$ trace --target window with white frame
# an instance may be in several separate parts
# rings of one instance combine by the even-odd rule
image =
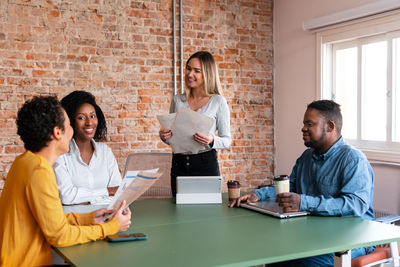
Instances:
[[[400,162],[400,21],[400,14],[389,16],[324,31],[317,33],[318,63],[318,95],[323,99],[333,99],[341,105],[343,117],[342,135],[349,143],[363,150],[370,160],[375,160],[395,162]]]

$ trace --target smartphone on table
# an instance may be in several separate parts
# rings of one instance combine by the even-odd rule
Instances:
[[[129,241],[133,241],[146,240],[147,238],[147,236],[145,234],[141,233],[130,233],[128,234],[116,234],[107,236],[107,240],[110,242],[118,242]]]

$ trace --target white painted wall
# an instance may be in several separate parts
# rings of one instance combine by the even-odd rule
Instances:
[[[343,10],[374,2],[375,0],[274,0],[274,59],[275,63],[274,82],[275,141],[276,149],[276,174],[289,174],[297,158],[305,149],[302,141],[301,128],[305,109],[307,104],[316,99],[316,77],[315,34],[302,30],[302,23],[307,20]],[[398,193],[400,189],[400,168],[392,167],[374,166],[375,176],[375,193],[374,208],[400,214],[400,198]],[[386,198],[390,198],[394,204],[389,207],[385,204]]]

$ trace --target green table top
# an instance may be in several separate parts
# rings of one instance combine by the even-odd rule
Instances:
[[[63,248],[58,248],[60,254],[74,265],[79,266],[231,266],[249,266],[317,255],[377,244],[387,243],[400,240],[400,227],[349,217],[329,217],[309,216],[286,219],[279,219],[240,208],[229,208],[225,199],[223,205],[175,205],[171,199],[162,200],[142,200],[134,202],[131,206],[132,214],[132,224],[127,233],[140,232],[147,234],[148,240],[131,242],[111,243],[104,241],[99,241]]]

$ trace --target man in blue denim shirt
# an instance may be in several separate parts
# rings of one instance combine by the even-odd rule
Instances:
[[[240,202],[254,202],[274,198],[284,208],[285,212],[296,211],[308,211],[312,214],[326,216],[355,216],[370,220],[374,219],[372,203],[373,199],[373,189],[374,175],[371,167],[364,154],[346,143],[341,136],[342,117],[339,105],[333,101],[327,100],[315,101],[308,105],[304,117],[302,132],[305,146],[309,147],[297,160],[290,176],[290,193],[283,193],[276,195],[274,187],[264,187],[242,196],[238,200],[231,203],[229,207],[240,206]],[[333,254],[322,255],[274,264],[271,266],[333,266]],[[350,252],[353,258],[370,253],[375,248],[370,247],[366,248],[354,249]]]

